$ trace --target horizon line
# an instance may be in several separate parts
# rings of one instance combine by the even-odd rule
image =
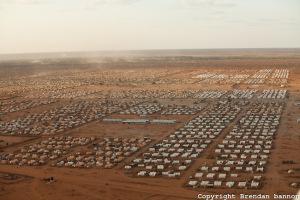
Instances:
[[[165,48],[159,49],[154,48],[152,49],[115,49],[117,50],[112,49],[106,50],[80,50],[60,51],[51,51],[31,52],[27,52],[7,53],[0,53],[0,56],[9,55],[22,55],[41,54],[47,54],[66,53],[90,53],[105,52],[109,53],[118,52],[135,52],[142,51],[140,52],[155,51],[176,51],[198,50],[273,50],[271,49],[278,50],[300,50],[300,47],[249,47],[251,48],[244,47],[236,48],[232,47],[234,48],[179,48],[177,49],[173,48],[167,49],[169,48],[163,49]]]

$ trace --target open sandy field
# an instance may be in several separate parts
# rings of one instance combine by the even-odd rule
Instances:
[[[211,195],[235,195],[235,199],[241,199],[240,194],[258,195],[248,199],[266,199],[266,195],[270,195],[268,199],[275,199],[273,195],[291,195],[284,199],[291,199],[300,189],[300,49],[285,50],[239,50],[193,51],[135,52],[131,55],[97,56],[85,57],[81,55],[51,58],[46,55],[39,55],[38,59],[31,55],[7,59],[0,62],[0,200],[78,200],[165,200],[206,199],[200,194]]]

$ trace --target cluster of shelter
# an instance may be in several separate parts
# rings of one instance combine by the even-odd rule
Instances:
[[[275,69],[275,70],[268,82],[269,84],[274,85],[280,85],[281,87],[285,86],[288,82],[289,74],[289,70],[287,69]]]
[[[82,85],[83,85],[83,83],[77,80],[70,79],[66,77],[61,77],[61,73],[59,76],[44,76],[30,77],[26,77],[10,79],[5,80],[3,84],[7,93],[11,93],[11,95],[29,98],[42,98],[41,95],[44,94],[48,93],[52,91],[58,91],[63,90],[69,88],[78,87]]]
[[[144,102],[141,100],[146,100],[155,98],[166,99],[187,99],[185,98],[194,99],[219,99],[223,98],[240,99],[246,99],[259,98],[265,94],[267,90],[260,91],[256,89],[246,89],[222,90],[196,90],[190,89],[188,90],[124,90],[120,91],[119,95],[115,96],[114,97],[114,93],[110,93],[110,97],[114,99],[121,98],[134,99],[140,103]],[[164,107],[161,105],[153,105],[156,103],[149,103],[145,104],[141,104],[135,107],[128,109],[121,114],[132,114],[143,113],[142,109],[143,110],[152,110],[150,109],[158,110],[154,112],[157,112]],[[279,93],[281,94],[283,90],[273,89],[274,93]],[[267,98],[272,98],[271,96]]]
[[[250,78],[246,80],[245,83],[248,84],[252,85],[263,84],[265,83],[266,79],[252,78]]]
[[[19,111],[32,108],[43,105],[47,105],[56,102],[55,100],[51,99],[40,100],[34,99],[24,99],[20,100],[10,100],[1,102],[0,107],[0,114],[6,113],[10,113]]]
[[[76,76],[80,76],[81,80],[90,85],[116,85],[120,84],[124,85],[147,84],[152,84],[161,80],[162,82],[166,78],[162,79],[159,77],[166,77],[168,74],[178,72],[182,70],[177,70],[175,69],[171,71],[170,70],[162,69],[153,70],[144,68],[140,68],[139,70],[127,70],[107,69],[109,70],[104,69],[100,71],[94,71],[91,73],[80,73]]]
[[[143,103],[145,104],[140,104],[129,108],[120,112],[120,114],[129,114],[142,115],[146,115],[153,114],[162,110],[163,107],[164,106],[158,103]]]
[[[270,79],[268,82],[269,84],[274,85],[278,85],[282,87],[283,87],[288,83],[288,79]]]
[[[57,90],[53,90],[41,92],[31,93],[26,96],[26,98],[39,98],[56,99],[71,99],[96,93],[102,91],[98,88],[83,88],[85,89],[79,88],[75,88],[77,89],[69,89]]]
[[[289,77],[289,70],[287,69],[275,69],[275,70],[271,77],[273,79],[288,79]]]
[[[259,91],[255,89],[233,89],[235,90],[227,91],[226,94],[222,96],[222,98],[227,99],[251,99],[255,98],[260,99],[283,99],[287,97],[288,91],[285,89],[267,89]]]
[[[216,75],[216,73],[204,73],[197,75],[192,78],[196,78],[201,80],[204,80],[212,77]]]
[[[238,84],[242,82],[247,79],[250,75],[246,74],[236,74],[232,75],[224,74],[218,74],[214,76],[207,79],[203,81],[202,82],[202,83],[217,84]]]
[[[191,89],[187,90],[164,90],[163,92],[164,94],[159,98],[166,99],[170,99],[177,98],[182,99],[186,98],[197,99],[202,99],[206,98],[215,99],[222,97],[227,91],[223,90],[194,90]]]
[[[0,130],[2,134],[11,135],[29,135],[50,134],[62,132],[67,129],[73,128],[75,127],[92,121],[101,118],[107,114],[118,111],[120,108],[118,103],[112,102],[110,103],[106,101],[75,101],[63,106],[59,106],[55,108],[48,110],[41,113],[37,113],[24,116],[8,121],[4,121],[0,122]]]
[[[107,99],[130,99],[139,101],[147,99],[156,98],[157,98],[165,94],[165,90],[149,89],[133,89],[121,88],[123,89],[115,90],[107,89],[109,90],[103,90],[100,92],[92,94],[89,95],[84,97],[85,98]]]
[[[236,89],[232,90],[228,90],[230,91],[222,90],[203,90],[205,91],[199,90],[187,90],[183,93],[185,98],[200,99],[219,99],[224,98],[224,99],[228,98],[235,99],[242,99],[263,98],[285,98],[287,94],[287,90],[283,89],[268,89],[260,91],[256,89]],[[173,97],[171,98],[182,98],[182,96],[180,92],[170,91],[167,94]],[[167,98],[167,95],[163,96]]]
[[[19,96],[27,91],[27,90],[21,87],[2,87],[0,91],[0,98],[3,99],[11,99]]]
[[[217,99],[224,95],[226,92],[227,91],[219,90],[210,90],[206,91],[203,91],[195,94],[194,98],[206,98]]]
[[[226,96],[227,98],[236,99],[252,99],[256,93],[258,91],[254,89],[239,90],[241,89],[236,89],[232,90],[233,91],[227,93]]]
[[[87,145],[96,139],[92,137],[82,137],[60,136],[52,137],[46,139],[41,141],[41,142],[22,147],[14,152],[6,152],[0,153],[0,160],[1,164],[6,164],[24,166],[22,165],[37,166],[46,164],[50,160],[54,160],[69,153],[74,147]]]
[[[244,82],[247,84],[264,84],[269,76],[270,76],[273,70],[271,69],[262,69],[258,71],[248,79]]]
[[[247,74],[236,74],[234,75],[230,75],[229,78],[224,80],[224,83],[227,84],[239,84],[243,82],[245,80],[251,75]]]
[[[8,79],[4,79],[0,82],[0,86],[3,87],[11,87],[22,86],[30,88],[30,87],[35,86],[35,89],[42,90],[40,89],[45,89],[47,88],[52,90],[55,89],[62,89],[68,87],[74,87],[82,85],[78,81],[70,79],[67,77],[57,76],[62,74],[55,74],[52,76],[53,75],[31,77],[29,76],[18,77],[14,78],[10,77]],[[70,74],[70,71],[66,73]]]
[[[258,71],[252,76],[252,78],[259,79],[264,79],[268,78],[271,74],[273,70],[271,69],[262,69]]]
[[[218,102],[203,113],[203,114],[196,117],[174,132],[166,138],[148,148],[143,154],[134,159],[129,163],[125,165],[126,172],[137,176],[145,176],[156,177],[160,176],[171,177],[179,177],[192,163],[196,159],[197,159],[213,140],[216,139],[223,129],[233,120],[240,110],[239,106],[226,101],[224,102]]]
[[[229,74],[219,73],[205,73],[192,77],[194,78],[202,80],[201,83],[216,84],[220,83],[225,84],[239,84],[250,76],[249,74],[243,74],[232,72],[234,73]]]
[[[270,69],[262,69],[257,72],[251,77],[247,80],[244,82],[247,84],[262,84],[267,83],[272,85],[276,85],[285,86],[285,84],[287,84],[289,76],[289,70],[287,69],[274,69],[276,70]]]
[[[192,90],[168,90],[164,91],[164,94],[159,97],[163,99],[171,99],[178,98],[183,99],[191,97],[195,94],[196,91]]]
[[[187,184],[188,186],[196,188],[199,187],[222,188],[244,188],[258,189],[263,186],[263,174],[266,170],[268,159],[270,155],[274,138],[278,127],[280,123],[280,118],[283,108],[283,103],[271,102],[273,103],[254,103],[250,108],[235,125],[230,132],[217,146],[214,153],[214,163],[208,164],[204,164],[199,168],[195,174],[191,176]]]
[[[288,93],[286,89],[267,89],[260,91],[253,89],[238,90],[234,89],[236,90],[228,91],[225,96],[223,96],[224,98],[239,99],[250,99],[254,98],[261,99],[284,99],[286,98]]]
[[[156,82],[155,80],[155,84],[192,84],[196,82],[192,79],[183,77],[162,77],[164,78],[159,78]]]
[[[285,99],[287,95],[287,90],[285,89],[278,90],[276,89],[265,89],[267,90],[263,90],[261,94],[259,94],[257,98],[262,99]]]
[[[115,166],[126,158],[130,157],[133,154],[152,141],[150,138],[145,137],[143,138],[105,138],[98,141],[94,141],[90,147],[85,150],[78,151],[71,154],[53,164],[53,166],[61,167],[84,168],[98,167],[107,169]]]
[[[225,74],[215,74],[212,76],[207,78],[202,81],[201,82],[201,83],[216,84],[221,82],[229,78],[229,75]]]
[[[162,111],[161,114],[164,115],[193,115],[197,113],[202,110],[202,107],[200,105],[196,105],[190,106],[183,105],[181,106],[169,106]]]

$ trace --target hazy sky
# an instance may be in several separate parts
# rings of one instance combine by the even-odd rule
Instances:
[[[215,48],[248,48],[283,47],[300,47],[300,0],[0,0],[0,53],[48,52],[57,51],[119,50],[136,49],[168,49]]]

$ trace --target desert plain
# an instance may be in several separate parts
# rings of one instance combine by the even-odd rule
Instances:
[[[273,199],[273,194],[290,195],[287,199],[293,199],[300,189],[300,49],[255,49],[247,50],[237,49],[235,50],[209,50],[147,51],[108,53],[47,54],[10,56],[2,56],[0,62],[0,199],[7,200],[66,200],[166,200],[199,199],[199,195],[236,194],[236,199],[240,199],[240,194],[259,195],[251,199],[259,199],[264,195],[270,195],[269,199]]]

